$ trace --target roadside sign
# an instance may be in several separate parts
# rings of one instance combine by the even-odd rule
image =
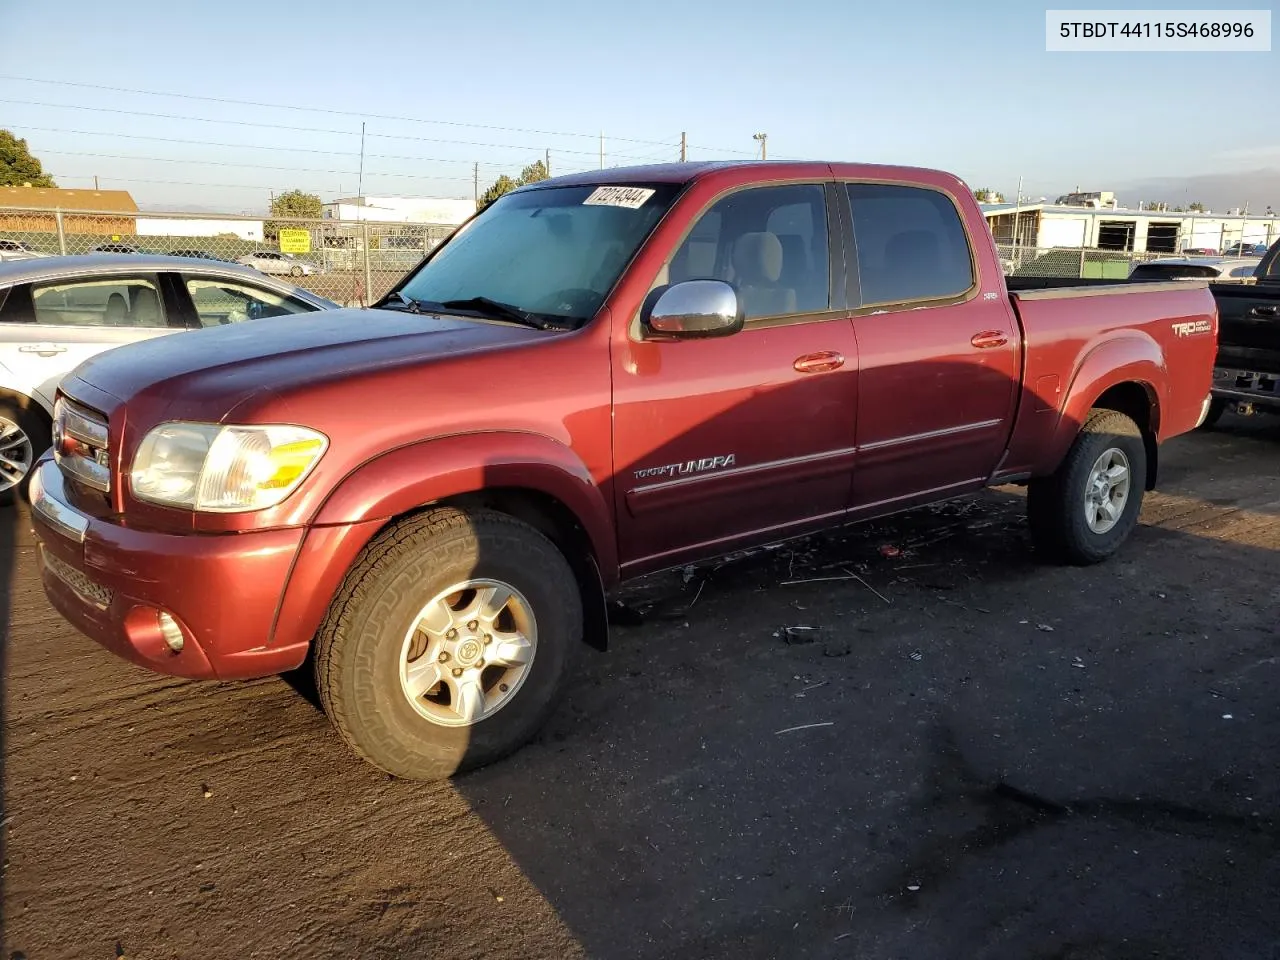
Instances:
[[[280,251],[286,253],[309,253],[311,249],[311,240],[310,231],[303,229],[279,229],[279,243]]]

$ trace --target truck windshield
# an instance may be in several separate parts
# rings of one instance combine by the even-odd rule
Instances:
[[[575,327],[594,316],[628,262],[671,205],[681,185],[669,184],[591,185],[540,188],[507,194],[495,202],[450,239],[398,292],[404,299],[431,304],[487,300],[537,316],[560,319]]]

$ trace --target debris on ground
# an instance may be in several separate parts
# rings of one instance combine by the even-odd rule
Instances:
[[[782,635],[788,644],[805,644],[815,642],[818,638],[819,628],[812,626],[789,626],[783,627],[780,633],[774,633],[775,637]]]
[[[1079,656],[1073,658],[1072,667],[1077,668],[1084,669],[1086,665]]]
[[[899,547],[889,544],[884,544],[879,547],[879,552],[882,557],[889,558],[897,558],[901,556],[903,552]]]
[[[825,721],[795,726],[782,729],[775,732],[775,735],[779,735],[794,732],[811,729],[829,727],[834,726],[834,721]]]
[[[207,784],[202,784],[201,788],[204,799],[209,799],[213,797],[213,793]]]
[[[851,641],[845,640],[833,640],[825,643],[823,647],[823,656],[831,658],[847,656],[852,652],[852,645]]]
[[[1037,629],[1044,632],[1054,632],[1054,627],[1050,625],[1046,624],[1038,624]]]
[[[923,660],[923,653],[919,650],[915,650],[907,656],[910,660],[918,662]]]

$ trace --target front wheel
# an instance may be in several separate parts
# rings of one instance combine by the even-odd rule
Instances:
[[[1028,487],[1028,520],[1035,549],[1055,561],[1082,565],[1101,562],[1112,556],[1128,538],[1137,523],[1146,482],[1146,446],[1140,429],[1131,418],[1117,411],[1102,409],[1091,412],[1057,471],[1049,477],[1033,480]]]
[[[291,276],[296,277],[301,277],[304,273],[302,266],[295,265],[290,268],[289,272]]]
[[[315,663],[317,686],[325,711],[350,749],[382,770],[407,779],[436,780],[498,760],[528,742],[552,712],[582,642],[583,616],[579,587],[565,558],[550,541],[531,527],[504,514],[481,510],[439,509],[393,525],[374,539],[348,576],[318,633]]]

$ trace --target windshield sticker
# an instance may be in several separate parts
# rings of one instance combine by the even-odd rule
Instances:
[[[600,186],[595,190],[583,201],[583,205],[601,205],[622,207],[630,209],[638,209],[655,193],[655,189],[636,187],[614,186]]]

